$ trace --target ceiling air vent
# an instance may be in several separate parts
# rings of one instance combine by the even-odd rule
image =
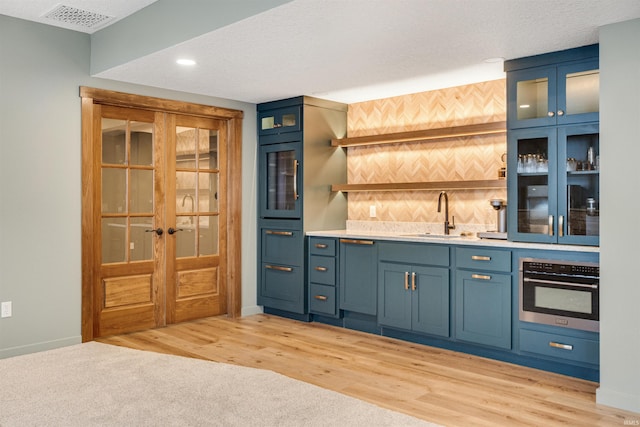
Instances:
[[[57,21],[76,26],[87,28],[94,28],[112,19],[113,17],[68,6],[64,5],[57,5],[54,9],[44,15],[45,18]]]

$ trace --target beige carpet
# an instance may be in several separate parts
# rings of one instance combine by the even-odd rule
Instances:
[[[0,360],[0,427],[29,426],[318,426],[428,426],[432,424],[269,371],[123,348],[94,342]]]

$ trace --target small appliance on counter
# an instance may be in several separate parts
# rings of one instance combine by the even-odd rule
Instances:
[[[507,223],[506,208],[507,206],[504,200],[500,199],[493,199],[489,201],[491,205],[497,213],[496,216],[496,231],[490,231],[477,233],[479,238],[496,239],[507,240]]]

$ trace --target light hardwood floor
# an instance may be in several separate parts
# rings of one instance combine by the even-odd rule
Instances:
[[[268,315],[256,315],[233,320],[225,317],[216,317],[178,324],[163,328],[97,339],[101,342],[145,350],[272,370],[293,378],[364,400],[380,406],[446,426],[561,426],[611,426],[638,425],[640,415],[595,404],[596,383],[464,354],[316,323],[305,323]]]

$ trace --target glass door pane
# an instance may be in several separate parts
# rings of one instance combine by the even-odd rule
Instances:
[[[522,120],[547,117],[549,110],[549,102],[548,98],[549,88],[549,79],[545,77],[530,80],[520,81],[517,82],[516,95],[517,120]]]
[[[517,140],[517,153],[518,157],[517,172],[517,229],[518,233],[541,234],[549,234],[549,217],[550,213],[549,198],[549,142],[547,137],[537,137],[535,138],[522,138]]]
[[[153,234],[146,231],[154,228],[154,178],[155,174],[153,158],[153,123],[123,119],[102,117],[101,180],[102,263],[125,263],[135,261],[147,261],[153,259]]]
[[[574,134],[564,129],[561,135],[566,135],[566,204],[567,220],[566,235],[571,236],[599,236],[599,133],[594,132],[586,133],[578,132]]]
[[[597,112],[599,111],[599,69],[590,70],[571,73],[566,74],[565,80],[566,88],[566,114],[570,115]]]
[[[267,210],[293,211],[295,208],[295,203],[297,199],[296,183],[297,165],[296,154],[294,150],[289,150],[285,151],[278,151],[267,153]]]
[[[216,255],[218,251],[218,240],[217,217],[219,213],[218,195],[219,191],[218,185],[220,172],[218,168],[219,147],[217,130],[196,127],[176,126],[176,203],[175,209],[176,215],[176,251],[176,258],[195,257],[206,255]]]

